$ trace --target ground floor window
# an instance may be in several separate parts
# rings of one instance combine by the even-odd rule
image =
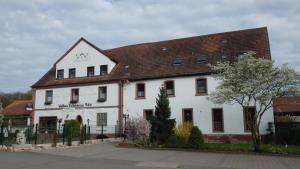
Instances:
[[[39,117],[39,128],[41,132],[46,132],[46,131],[48,132],[55,131],[57,126],[57,117],[55,116],[49,116],[47,117]]]
[[[183,109],[183,122],[189,122],[193,123],[193,109],[189,108],[190,109]]]
[[[97,113],[97,126],[107,126],[107,113]]]
[[[255,107],[245,107],[243,108],[244,114],[244,127],[246,132],[250,132],[251,131],[251,127],[253,122],[253,120],[255,113],[256,110]]]
[[[223,109],[221,108],[216,108],[212,109],[212,116],[213,128],[213,132],[224,132],[224,128],[223,113]]]
[[[148,122],[154,115],[153,110],[151,109],[147,109],[145,110],[144,111],[144,117]]]

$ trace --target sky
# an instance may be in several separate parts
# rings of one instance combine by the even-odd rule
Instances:
[[[277,65],[287,63],[300,72],[300,0],[183,0],[78,0],[39,0],[0,0],[0,92],[26,91],[50,69],[55,61],[61,56],[82,36],[103,50],[138,43],[159,41],[228,31],[267,26],[269,34],[272,57]]]

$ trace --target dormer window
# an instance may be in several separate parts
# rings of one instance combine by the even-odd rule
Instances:
[[[207,57],[204,55],[200,56],[199,56],[196,61],[197,64],[206,64],[207,62]]]
[[[87,67],[87,76],[90,77],[94,76],[94,66],[90,67]]]
[[[75,78],[76,76],[76,69],[75,68],[71,68],[70,70],[69,68],[69,78]]]
[[[108,65],[101,65],[100,68],[100,75],[104,75],[108,74]]]
[[[247,52],[248,51],[238,51],[240,52],[236,52],[236,56],[238,59],[243,57]]]
[[[173,65],[182,65],[182,59],[180,58],[177,58],[173,59]]]
[[[57,71],[57,79],[59,80],[64,78],[64,70],[62,69],[58,70]]]

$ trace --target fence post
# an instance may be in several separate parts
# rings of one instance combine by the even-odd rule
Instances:
[[[36,124],[35,127],[35,146],[37,144],[38,130],[38,124]]]
[[[103,130],[103,122],[101,125],[101,129],[102,141],[102,143],[104,139]]]
[[[86,127],[86,125],[84,125],[84,140],[87,140]]]
[[[4,136],[3,129],[4,127],[2,123],[1,128],[1,129],[0,133],[1,131],[0,136],[0,143],[2,146],[3,148],[3,141],[4,143],[3,138],[3,134]]]
[[[27,128],[27,138],[29,145],[30,143],[30,125],[28,125]]]
[[[88,139],[90,139],[90,126],[88,124]]]
[[[63,141],[62,139],[63,143],[64,146],[65,142],[65,125],[63,123],[62,127],[63,125],[63,135],[62,137]]]

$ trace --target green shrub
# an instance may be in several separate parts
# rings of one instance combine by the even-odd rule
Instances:
[[[188,142],[189,147],[192,148],[197,149],[201,148],[202,144],[203,146],[204,141],[202,133],[197,126],[194,126],[191,130],[191,132]]]
[[[66,120],[64,126],[65,124],[66,129],[66,133],[68,146],[71,146],[72,144],[72,142],[73,138],[81,136],[80,135],[80,122],[79,122],[76,120]]]
[[[169,139],[167,145],[167,147],[174,148],[187,148],[187,145],[182,137],[180,137],[177,135],[173,134]]]

